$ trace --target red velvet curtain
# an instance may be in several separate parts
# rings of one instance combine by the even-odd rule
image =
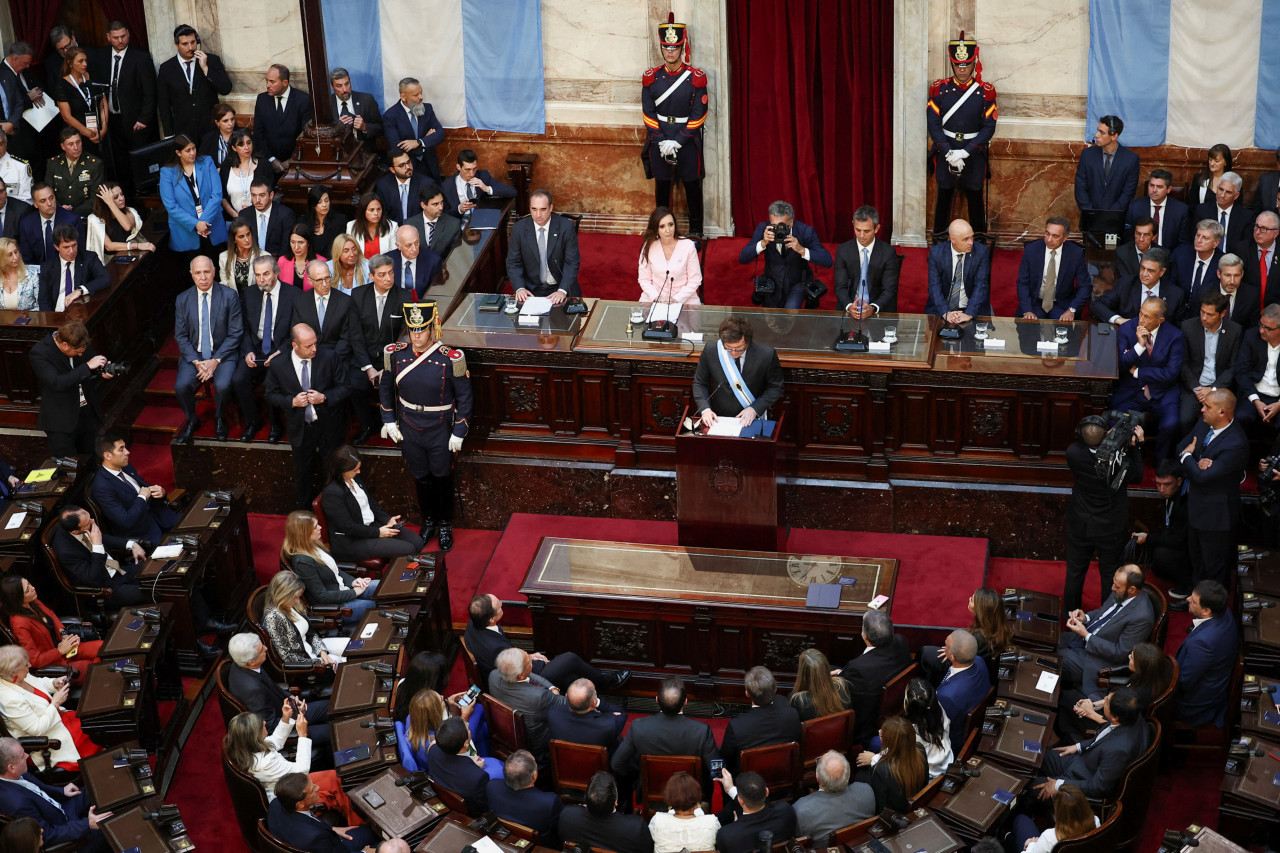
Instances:
[[[123,21],[128,25],[130,32],[130,43],[144,50],[148,49],[147,30],[144,9],[144,0],[98,0],[101,9],[107,21],[119,19]]]
[[[17,39],[28,42],[34,50],[34,63],[39,63],[51,48],[48,39],[48,34],[59,14],[59,4],[50,0],[9,0],[10,10]]]
[[[767,207],[773,200],[784,199],[796,207],[796,218],[813,226],[825,242],[841,242],[852,237],[852,213],[861,204],[872,204],[880,211],[882,239],[890,234],[892,187],[893,4],[879,0],[791,0],[787,2],[729,1],[728,6],[731,114],[732,206],[737,233],[748,237],[755,224],[767,219]]]

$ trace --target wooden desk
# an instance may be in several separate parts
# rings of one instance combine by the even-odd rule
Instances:
[[[833,660],[847,660],[863,650],[859,626],[869,600],[882,593],[892,597],[898,561],[612,543],[545,537],[519,591],[528,597],[535,640],[548,655],[574,650],[600,667],[632,669],[634,690],[652,693],[665,676],[683,674],[691,681],[691,694],[699,698],[740,699],[744,671],[755,665],[769,666],[783,687],[790,687],[800,652],[811,647],[824,648]],[[844,588],[839,610],[816,610],[804,606],[809,582],[855,577],[855,585]]]
[[[370,747],[370,757],[338,767],[337,772],[344,788],[365,783],[384,768],[393,766],[398,760],[395,744],[385,744],[386,736],[380,736],[375,728],[362,728],[360,723],[373,720],[377,717],[372,711],[338,720],[330,719],[329,723],[334,753],[364,745]]]
[[[124,608],[118,611],[107,633],[98,656],[100,660],[111,660],[141,656],[146,662],[147,671],[155,674],[158,699],[186,703],[182,688],[180,667],[171,642],[172,624],[171,614],[173,605],[169,602],[161,602],[145,608]],[[133,611],[158,609],[162,616],[158,622],[147,622]]]
[[[1043,762],[1046,752],[1056,740],[1053,730],[1056,713],[1034,706],[1004,699],[997,699],[992,707],[1016,712],[1014,716],[997,719],[986,718],[978,750],[983,757],[1017,771],[1037,771]],[[1023,716],[1046,717],[1048,722],[1041,724],[1028,722]],[[987,733],[987,723],[992,723],[993,732]],[[1029,743],[1034,749],[1027,749]]]
[[[1264,718],[1267,713],[1275,712],[1280,701],[1280,679],[1245,673],[1244,678],[1245,685],[1256,682],[1264,687],[1271,686],[1278,688],[1275,695],[1262,694],[1240,698],[1241,718],[1241,726],[1244,732],[1273,740],[1280,740],[1280,725],[1269,722]]]
[[[451,666],[458,649],[458,642],[452,626],[446,556],[444,552],[428,552],[425,559],[420,559],[421,555],[397,558],[384,571],[374,598],[380,610],[411,604],[419,605],[418,619],[423,631],[422,642],[425,647],[444,655]]]
[[[981,769],[981,776],[966,779],[955,794],[940,792],[930,805],[936,813],[962,837],[971,842],[990,832],[1009,814],[1011,806],[1000,803],[992,797],[999,788],[1016,796],[1029,784],[1026,776],[1021,771],[1016,775],[982,758],[974,757],[966,761],[966,769]]]
[[[353,807],[385,838],[404,838],[411,848],[424,840],[427,834],[448,812],[448,807],[436,797],[423,801],[413,795],[408,787],[396,787],[395,781],[410,774],[403,766],[397,764],[386,769],[364,784],[351,790],[349,796]],[[373,807],[365,797],[370,792],[376,793],[384,802],[381,806]]]
[[[905,815],[912,823],[902,830],[877,834],[867,833],[864,837],[852,839],[847,848],[855,853],[875,853],[869,840],[876,837],[890,853],[952,853],[965,848],[965,844],[953,834],[937,816],[926,809],[921,808]]]
[[[400,664],[402,653],[360,658],[346,661],[338,666],[331,695],[328,714],[331,718],[353,713],[389,710],[396,677],[395,673],[404,671]],[[392,675],[382,676],[363,668],[362,664],[370,664],[382,661],[392,667]]]
[[[81,759],[80,764],[87,796],[96,806],[98,811],[115,811],[156,794],[156,785],[149,762],[115,767],[116,760],[122,757],[127,749],[141,749],[137,740],[122,743],[118,748],[104,750],[92,756]]]
[[[414,853],[459,853],[485,835],[469,828],[470,818],[450,811],[446,816],[417,847],[413,848]],[[510,836],[504,841],[490,835],[491,839],[503,853],[529,853],[548,849],[534,846],[527,841]]]
[[[1031,704],[1047,710],[1056,712],[1061,691],[1061,656],[1039,652],[1014,646],[1010,649],[1020,655],[1032,655],[1032,660],[1020,661],[1012,666],[997,664],[998,696]],[[1053,689],[1047,692],[1039,688],[1040,680],[1044,672],[1059,676],[1054,682]],[[1049,662],[1052,666],[1045,666],[1041,660]]]
[[[351,632],[351,643],[363,642],[360,648],[352,649],[350,643],[344,653],[344,657],[362,660],[383,655],[398,653],[403,647],[410,656],[421,650],[422,629],[418,617],[422,607],[415,605],[398,605],[387,610],[369,609]],[[397,611],[408,613],[409,619],[407,625],[396,627],[390,615],[384,616],[383,612],[389,614]],[[366,638],[365,634],[370,627],[374,628],[372,635]]]
[[[158,747],[160,734],[159,719],[151,673],[146,668],[146,659],[142,654],[109,662],[101,661],[88,666],[77,711],[84,731],[97,743],[105,747],[117,745],[138,737],[150,752]],[[116,668],[125,662],[139,666],[143,670],[139,676],[127,678]]]
[[[184,853],[195,847],[180,822],[175,825],[159,824],[144,818],[143,811],[154,811],[162,805],[161,797],[153,797],[102,822],[102,830],[116,853],[123,853],[132,849],[140,853]]]
[[[1014,641],[1026,648],[1051,652],[1056,651],[1061,629],[1062,600],[1060,596],[1022,588],[1005,588],[1004,595],[1028,596],[1027,600],[1012,606],[1004,606],[1005,620],[1013,633]],[[1052,615],[1052,620],[1042,618],[1037,614]]]

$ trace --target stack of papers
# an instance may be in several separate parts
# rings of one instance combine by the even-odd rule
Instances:
[[[29,472],[24,481],[26,483],[37,483],[50,481],[57,471],[57,468],[44,468],[42,469],[35,469]]]
[[[739,437],[744,426],[740,418],[736,417],[721,417],[708,428],[707,435],[716,436]]]
[[[549,314],[553,305],[548,297],[542,297],[530,296],[522,305],[520,309],[520,314],[524,315],[539,316]]]
[[[651,307],[648,318],[648,322],[652,323],[657,322],[670,322],[675,323],[679,316],[683,307],[681,303],[655,303]]]
[[[182,544],[168,544],[157,547],[151,554],[151,559],[161,559],[165,560],[178,558],[182,553]]]

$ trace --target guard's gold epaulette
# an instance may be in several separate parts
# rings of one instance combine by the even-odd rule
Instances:
[[[408,343],[404,342],[395,342],[387,345],[384,349],[384,369],[388,371],[392,370],[392,361],[395,353],[408,347]]]
[[[442,347],[445,353],[452,363],[453,367],[453,373],[455,377],[463,377],[468,375],[466,361],[464,353],[460,350],[446,347]]]

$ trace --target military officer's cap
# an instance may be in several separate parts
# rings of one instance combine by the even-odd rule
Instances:
[[[436,300],[406,304],[404,308],[405,326],[412,331],[420,331],[428,328],[432,328],[438,331],[439,325],[439,316]]]
[[[668,22],[658,26],[658,40],[661,48],[676,48],[685,46],[687,36],[685,23],[675,23],[674,13],[669,13]]]
[[[949,57],[952,63],[959,65],[969,65],[976,61],[978,54],[978,46],[975,39],[966,39],[963,29],[958,39],[951,40],[948,44]]]

